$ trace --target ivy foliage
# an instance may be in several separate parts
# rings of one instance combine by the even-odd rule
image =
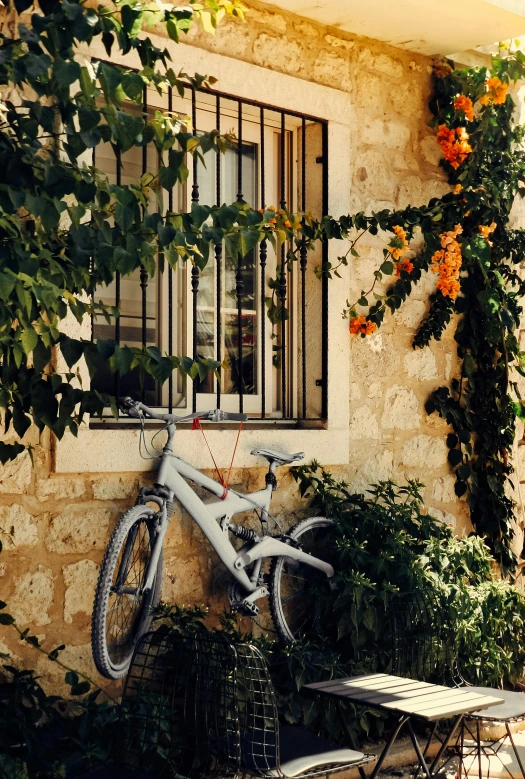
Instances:
[[[474,528],[489,544],[503,571],[515,571],[516,557],[512,549],[514,504],[510,496],[512,468],[511,455],[517,417],[524,417],[518,379],[524,375],[525,361],[516,336],[520,321],[525,284],[520,268],[525,253],[525,231],[511,228],[511,211],[517,197],[525,195],[524,127],[514,123],[516,105],[508,89],[525,76],[525,54],[503,49],[488,67],[456,69],[451,61],[438,62],[433,70],[432,120],[446,156],[440,162],[455,190],[431,201],[426,207],[374,214],[375,221],[361,220],[362,233],[402,226],[409,241],[416,233],[423,237],[423,248],[409,262],[410,271],[401,262],[397,266],[397,278],[384,295],[370,294],[392,265],[392,253],[397,244],[394,238],[386,250],[383,264],[376,270],[374,285],[344,312],[356,321],[361,309],[364,325],[353,330],[366,336],[382,324],[386,310],[396,311],[411,292],[424,271],[436,270],[440,251],[454,239],[458,245],[457,294],[444,284],[429,296],[429,309],[414,338],[413,348],[421,348],[441,338],[448,325],[453,321],[461,374],[449,386],[434,390],[425,407],[428,413],[437,413],[451,425],[454,432],[447,436],[448,458],[456,477],[455,494],[467,500]]]

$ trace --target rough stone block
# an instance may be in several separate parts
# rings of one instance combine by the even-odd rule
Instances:
[[[30,458],[27,453],[22,453],[15,460],[4,465],[0,469],[0,494],[26,494],[31,483],[32,469]]]
[[[54,588],[54,579],[52,570],[39,565],[35,571],[27,573],[17,581],[14,594],[10,599],[9,605],[10,611],[20,625],[43,626],[51,623],[48,612],[53,602]]]
[[[420,152],[423,158],[426,162],[435,166],[439,166],[440,161],[442,158],[442,152],[440,146],[437,144],[435,134],[427,136],[420,142]]]
[[[61,662],[96,681],[103,687],[108,685],[108,681],[99,676],[94,665],[90,643],[84,643],[80,645],[68,645],[60,654]],[[70,686],[65,683],[65,670],[45,657],[41,657],[36,664],[36,671],[42,679],[42,684],[46,691],[69,697],[71,692]],[[82,638],[86,641],[86,637]]]
[[[377,420],[373,413],[368,406],[362,406],[354,411],[349,428],[349,435],[351,440],[358,440],[370,438],[377,439],[380,437],[379,429]]]
[[[162,599],[167,602],[193,604],[202,603],[204,595],[203,577],[199,560],[195,557],[191,559],[182,561],[179,555],[165,560],[163,585],[162,592]]]
[[[283,16],[279,14],[266,11],[261,11],[254,8],[250,8],[248,22],[252,20],[266,28],[269,28],[282,34],[286,32],[287,24]]]
[[[392,336],[379,333],[375,336],[364,338],[354,338],[351,342],[352,368],[356,377],[367,383],[381,378],[385,379],[395,374],[400,362],[400,351],[395,345]]]
[[[51,476],[47,478],[37,478],[36,487],[36,495],[38,498],[73,499],[79,499],[85,497],[86,491],[84,478],[71,476],[65,477],[59,477]]]
[[[93,608],[93,601],[98,575],[99,567],[92,560],[82,560],[63,567],[64,580],[66,587],[64,603],[64,622],[71,623],[75,614],[81,613],[90,615]]]
[[[404,368],[409,377],[414,378],[420,381],[427,381],[438,378],[436,359],[432,351],[429,347],[411,351],[404,356]]]
[[[94,499],[99,500],[123,500],[133,498],[137,495],[138,489],[138,479],[131,476],[106,476],[93,478],[91,481]]]
[[[295,74],[300,72],[305,66],[305,61],[303,48],[299,43],[292,41],[283,36],[277,37],[263,33],[259,35],[254,43],[253,50],[254,60],[256,64],[273,69]]]
[[[346,58],[333,52],[328,52],[322,51],[314,63],[313,70],[314,81],[325,84],[345,91],[349,91],[351,87],[350,74],[350,63]]]
[[[434,481],[432,489],[432,499],[441,503],[455,503],[458,499],[454,491],[455,479],[453,476],[449,475],[448,476],[444,476]]]
[[[451,527],[456,527],[456,517],[452,514],[446,511],[440,510],[434,507],[428,507],[428,515],[434,518],[435,520]]]
[[[405,386],[395,385],[388,389],[385,395],[384,411],[381,420],[381,426],[384,428],[391,428],[404,430],[415,429],[419,427],[421,420],[420,406],[416,396],[411,388]]]
[[[109,526],[111,518],[111,513],[108,509],[94,508],[90,505],[71,507],[51,520],[45,543],[48,551],[64,554],[81,554],[91,551],[104,549],[107,543]]]
[[[352,40],[348,40],[334,36],[330,34],[326,34],[324,37],[324,41],[334,48],[341,48],[349,51],[354,48],[356,42]]]
[[[8,506],[0,506],[0,539],[7,549],[23,547],[24,546],[35,546],[38,542],[38,528],[34,517],[29,514],[21,505],[15,504]]]
[[[448,450],[445,440],[441,437],[421,434],[413,437],[404,443],[402,450],[401,461],[403,465],[410,467],[433,468],[437,468],[445,465],[447,461]]]
[[[399,324],[402,324],[411,329],[417,329],[427,311],[427,304],[423,301],[415,299],[408,299],[401,307],[394,317]]]
[[[308,22],[304,21],[294,22],[294,29],[300,36],[304,36],[312,38],[319,38],[319,30],[312,24]]]
[[[362,142],[369,145],[376,145],[391,149],[404,150],[410,139],[410,128],[407,124],[393,120],[384,120],[378,118],[361,124],[360,131]]]

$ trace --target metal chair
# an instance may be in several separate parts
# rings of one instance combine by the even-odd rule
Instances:
[[[398,596],[392,599],[391,608],[394,652],[393,673],[409,678],[440,683],[452,687],[468,687],[474,693],[497,696],[504,699],[504,703],[492,709],[481,710],[465,717],[458,742],[458,755],[460,759],[459,774],[460,779],[467,757],[477,759],[479,779],[482,775],[481,757],[496,756],[507,739],[511,745],[523,777],[525,779],[525,771],[510,728],[511,724],[525,720],[525,697],[524,693],[471,685],[463,677],[460,666],[457,641],[450,610],[455,604],[448,604],[434,592],[427,591]],[[502,723],[505,727],[505,735],[500,738],[481,738],[481,723]]]
[[[281,726],[278,720],[275,694],[264,659],[256,647],[246,644],[234,645],[214,635],[200,633],[185,637],[179,634],[154,632],[144,635],[135,652],[123,693],[119,745],[115,758],[119,765],[119,777],[156,776],[196,779],[207,779],[245,776],[305,779],[361,766],[375,758],[350,749],[337,747],[299,727]]]

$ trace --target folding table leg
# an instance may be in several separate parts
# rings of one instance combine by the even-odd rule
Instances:
[[[413,744],[415,750],[419,760],[419,764],[418,769],[419,771],[419,766],[423,769],[428,779],[431,779],[431,774],[428,766],[426,762],[425,757],[422,751],[413,728],[411,720],[409,720],[407,724],[408,731]]]
[[[523,779],[525,779],[525,771],[514,740],[510,729],[510,725],[507,721],[506,726],[507,734],[511,743],[515,756],[520,768],[522,775]]]
[[[436,756],[430,767],[430,774],[434,776],[435,770],[441,759],[444,753],[448,747],[458,727],[462,722],[465,714],[459,714],[455,719]]]
[[[392,747],[398,735],[405,723],[409,721],[410,717],[406,715],[402,715],[398,720],[397,725],[380,755],[369,778],[370,779],[375,779],[380,770],[385,759],[388,753]]]

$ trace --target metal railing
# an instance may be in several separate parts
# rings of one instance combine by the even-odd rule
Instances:
[[[302,424],[327,419],[328,279],[317,270],[327,261],[327,246],[323,244],[309,256],[305,246],[299,245],[298,262],[287,263],[288,246],[283,243],[277,253],[264,241],[244,259],[230,257],[224,245],[216,246],[203,272],[197,266],[172,268],[167,264],[152,280],[144,267],[125,280],[117,273],[114,282],[97,296],[118,307],[122,314],[109,326],[98,319],[93,322],[93,337],[112,337],[118,344],[157,345],[163,352],[212,357],[225,365],[220,382],[210,377],[186,385],[177,374],[171,375],[163,389],[148,378],[141,388],[138,374],[110,377],[102,362],[92,385],[98,389],[133,396],[170,411],[183,407],[193,411],[210,406],[210,395],[217,407],[247,412],[254,420]],[[220,204],[237,200],[259,209],[277,202],[279,208],[313,214],[317,219],[328,212],[328,126],[324,120],[250,100],[235,98],[216,91],[191,89],[185,99],[170,90],[164,97],[163,109],[189,115],[194,133],[215,128],[222,132],[233,129],[238,141],[225,155],[217,154],[206,168],[194,157],[186,191],[179,186],[167,193],[168,211],[187,208],[192,203]],[[145,146],[124,155],[119,150],[93,153],[93,163],[103,167],[117,185],[124,183],[128,171],[145,174],[159,163],[155,150]],[[158,107],[159,96],[144,92],[142,111],[145,118]]]

